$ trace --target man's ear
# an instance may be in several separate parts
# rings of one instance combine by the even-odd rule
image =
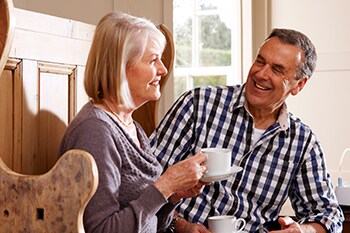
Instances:
[[[303,79],[298,80],[297,86],[292,90],[291,94],[295,96],[296,95],[303,89],[306,84],[308,80],[308,78],[306,77],[301,78]]]

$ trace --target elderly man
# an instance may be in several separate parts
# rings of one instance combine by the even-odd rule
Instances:
[[[244,218],[247,222],[245,230],[249,232],[266,231],[268,223],[277,220],[283,232],[341,232],[344,217],[336,199],[325,163],[323,150],[313,131],[297,117],[288,112],[285,101],[288,96],[298,94],[304,87],[315,69],[317,57],[314,46],[307,36],[297,31],[288,29],[275,29],[263,43],[249,72],[246,83],[241,86],[211,87],[198,88],[183,94],[166,115],[151,137],[151,145],[158,159],[166,170],[169,166],[194,154],[205,147],[220,147],[232,149],[232,164],[244,168],[241,172],[234,174],[226,180],[212,182],[196,197],[185,199],[178,209],[180,218],[176,217],[173,225],[177,232],[195,232],[207,233],[207,220],[209,216],[220,215],[233,215],[239,218]],[[281,209],[288,197],[295,213],[294,219],[287,217],[278,219]]]

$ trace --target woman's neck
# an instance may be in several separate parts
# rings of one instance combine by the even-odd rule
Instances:
[[[112,102],[105,99],[103,99],[103,105],[107,111],[111,112],[124,126],[128,127],[132,127],[133,125],[132,111],[128,111],[127,109],[122,106],[118,106]]]

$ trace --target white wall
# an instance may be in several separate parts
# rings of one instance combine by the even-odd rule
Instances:
[[[318,136],[326,153],[327,165],[335,182],[337,176],[339,160],[342,153],[345,148],[350,147],[350,92],[348,89],[350,85],[350,29],[348,25],[350,21],[350,15],[347,10],[350,9],[350,1],[346,0],[325,0],[321,1],[317,0],[295,0],[291,1],[287,0],[271,0],[271,27],[287,27],[296,29],[305,33],[314,42],[318,55],[318,62],[316,71],[307,84],[306,87],[298,96],[289,98],[289,106],[290,110],[303,119],[315,132]],[[344,166],[344,177],[350,181],[350,153]]]
[[[296,96],[289,97],[288,104],[289,108],[294,114],[298,116],[312,128],[320,140],[325,152],[327,166],[331,174],[334,187],[337,183],[338,171],[340,158],[345,148],[350,147],[350,102],[350,93],[348,89],[350,85],[350,29],[348,25],[350,21],[350,14],[347,12],[350,7],[350,1],[346,0],[325,0],[321,1],[317,0],[269,0],[268,26],[268,30],[277,27],[284,27],[296,29],[306,34],[313,42],[316,48],[318,55],[318,61],[316,71],[300,94]],[[344,161],[342,168],[342,176],[345,181],[350,181],[350,153]],[[286,208],[284,212],[288,213],[290,209]]]
[[[104,15],[113,10],[114,4],[113,0],[13,0],[14,7],[37,12],[51,15],[75,20],[90,24],[96,25],[100,18]]]
[[[171,19],[172,15],[171,8],[172,0],[13,0],[14,7],[42,13],[75,20],[90,24],[96,25],[101,17],[113,10],[126,12],[137,16],[149,18],[155,23],[164,23],[164,18]]]

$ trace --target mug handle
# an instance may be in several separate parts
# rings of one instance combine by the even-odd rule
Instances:
[[[237,220],[236,218],[236,225],[235,223],[236,232],[242,231],[246,225],[246,221],[242,218],[238,218]]]

